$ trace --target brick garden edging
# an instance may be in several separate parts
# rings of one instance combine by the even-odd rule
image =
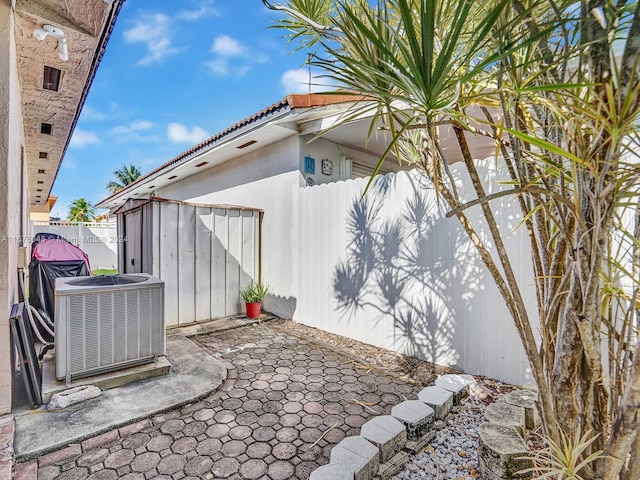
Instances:
[[[462,399],[469,395],[469,390],[476,385],[472,376],[468,375],[447,374],[439,376],[434,385],[419,391],[418,400],[407,400],[393,407],[390,415],[386,415],[375,417],[362,425],[360,435],[345,438],[331,449],[329,464],[319,467],[311,473],[309,480],[386,480],[400,472],[409,460],[409,453],[417,453],[433,439],[437,430],[454,405],[458,405]]]
[[[409,460],[409,453],[417,453],[433,439],[438,428],[439,420],[445,420],[454,405],[458,405],[476,385],[473,376],[451,374],[438,377],[434,386],[429,386],[420,391],[417,400],[407,400],[392,408],[391,414],[375,417],[362,425],[360,435],[346,438],[332,448],[329,464],[320,467],[312,472],[309,480],[386,480],[400,472]],[[524,387],[503,396],[499,401],[488,405],[485,412],[485,422],[478,427],[479,442],[478,461],[483,480],[529,479],[532,474],[519,472],[532,466],[529,449],[525,441],[530,431],[538,427],[540,422],[536,407],[537,391],[533,388]]]

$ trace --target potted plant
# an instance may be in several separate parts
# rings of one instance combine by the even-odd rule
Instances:
[[[259,317],[261,310],[262,301],[268,292],[268,286],[262,285],[264,284],[252,280],[248,285],[240,290],[240,293],[245,303],[246,309],[246,314],[248,318],[252,318],[254,319]]]

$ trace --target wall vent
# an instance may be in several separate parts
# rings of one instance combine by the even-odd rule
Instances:
[[[58,91],[61,77],[61,70],[48,66],[44,66],[43,85],[43,89],[54,91]]]

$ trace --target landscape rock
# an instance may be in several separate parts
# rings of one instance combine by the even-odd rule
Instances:
[[[102,392],[97,386],[89,385],[81,386],[71,388],[55,394],[52,397],[48,405],[48,410],[59,409],[63,409],[71,405],[93,398],[100,396]]]
[[[530,478],[530,474],[519,473],[533,466],[529,450],[525,442],[515,427],[499,425],[489,422],[485,422],[478,427],[479,443],[478,461],[483,480],[513,478]]]
[[[524,389],[511,392],[504,396],[505,403],[524,408],[525,412],[525,425],[528,430],[533,430],[538,427],[541,423],[537,407],[537,401],[538,397],[537,392],[529,389]]]
[[[522,438],[526,437],[525,409],[523,407],[517,406],[504,402],[497,402],[487,406],[485,413],[485,420],[492,423],[503,426],[516,428]]]

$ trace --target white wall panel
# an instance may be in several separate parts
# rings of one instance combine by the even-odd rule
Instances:
[[[302,189],[300,198],[299,287],[295,319],[305,324],[441,364],[458,367],[469,373],[486,375],[514,383],[531,381],[526,360],[517,333],[503,301],[488,272],[456,219],[446,219],[445,209],[424,177],[416,172],[402,172],[377,178],[375,186],[360,200],[368,179],[341,182]],[[516,264],[514,268],[521,278],[529,311],[535,314],[535,302],[530,261],[527,253],[525,232],[516,229],[517,210],[512,198],[507,197],[492,204]],[[454,165],[461,192],[470,192],[468,181]],[[481,228],[479,209],[468,211],[476,225]],[[490,179],[496,175],[491,163],[481,164]],[[498,188],[497,183],[488,181],[489,192]]]

